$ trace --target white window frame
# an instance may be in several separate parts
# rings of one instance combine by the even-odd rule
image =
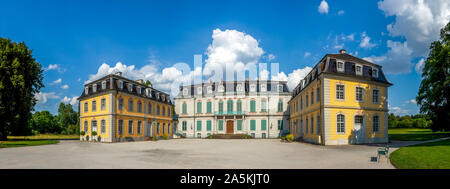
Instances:
[[[137,93],[140,94],[141,94],[141,87],[139,85],[137,88]]]
[[[118,81],[119,89],[123,89],[123,81],[121,80]]]
[[[131,92],[132,92],[133,88],[133,84],[129,83],[128,86],[128,91]]]
[[[225,89],[223,85],[220,85],[218,88],[218,92],[224,92]]]
[[[212,93],[212,86],[207,86],[207,93],[210,94]]]
[[[250,92],[256,92],[256,84],[251,84],[250,87]]]
[[[95,93],[97,90],[97,84],[93,84],[92,87],[93,85],[93,92]]]
[[[355,89],[355,101],[358,102],[364,102],[364,87],[360,86],[356,86]],[[362,89],[361,94],[361,100],[358,100],[358,88],[361,88]]]
[[[346,117],[345,119],[345,114],[341,113],[337,113],[339,114],[336,114],[336,133],[339,134],[345,134],[346,127],[345,125]],[[340,122],[338,117],[340,116],[338,115],[342,115],[343,116],[343,120]],[[343,132],[341,129],[339,125],[341,122],[343,125]]]
[[[242,84],[238,84],[237,86],[237,90],[238,92],[242,92]]]
[[[87,95],[89,92],[89,87],[87,85],[85,88],[85,94]]]
[[[378,89],[373,89],[372,92],[372,103],[375,104],[379,104],[380,102],[380,90]],[[374,97],[374,91],[377,91],[377,98],[375,98]],[[374,100],[376,99],[376,103]]]
[[[197,90],[197,95],[202,95],[202,87],[198,87]]]
[[[345,62],[341,60],[337,60],[336,63],[336,67],[338,72],[344,72],[345,68]],[[342,63],[342,68],[339,68],[339,63]]]
[[[261,92],[266,92],[267,90],[267,85],[266,84],[262,84],[260,85],[261,89]]]
[[[356,75],[360,75],[361,76],[363,72],[363,66],[359,64],[355,64],[355,71]],[[356,68],[360,67],[360,71],[358,73],[358,69]]]
[[[102,83],[102,88],[103,90],[106,89],[106,81],[102,81],[101,85]]]
[[[335,95],[335,99],[338,101],[345,101],[345,84],[339,84],[338,82],[335,86],[335,91],[336,91]],[[338,85],[342,85],[343,87],[343,92],[342,90],[343,94],[343,99],[338,98]]]
[[[372,77],[377,78],[378,76],[378,70],[379,72],[378,68],[373,67],[372,70]]]
[[[106,121],[107,120],[103,119],[101,121],[101,132],[102,134],[106,133]]]
[[[102,98],[101,101],[101,110],[106,110],[106,98]],[[103,102],[104,102],[104,103],[103,104]]]
[[[183,91],[183,96],[187,96],[188,94],[188,88],[184,88]]]
[[[278,92],[283,92],[283,86],[284,85],[280,84],[278,86]]]

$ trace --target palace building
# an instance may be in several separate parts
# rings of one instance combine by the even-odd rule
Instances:
[[[188,138],[204,138],[213,134],[247,134],[257,138],[275,138],[289,131],[287,120],[289,116],[287,105],[291,95],[285,82],[259,80],[247,81],[209,82],[200,84],[184,86],[180,87],[180,93],[174,98],[175,106],[178,117],[178,125],[176,129],[177,134],[182,135]]]
[[[388,142],[388,87],[392,85],[386,78],[380,66],[362,59],[347,54],[345,50],[341,50],[339,54],[326,54],[306,77],[299,83],[292,93],[292,98],[289,102],[290,114],[289,122],[290,132],[297,139],[312,143],[327,145],[352,144],[375,143],[383,143]]]
[[[157,90],[150,86],[144,85],[142,80],[135,81],[122,77],[120,72],[115,74],[111,74],[86,84],[83,92],[79,98],[80,122],[80,131],[84,131],[85,135],[81,136],[80,140],[95,140],[103,142],[116,142],[127,141],[148,140],[152,137],[161,137],[163,136],[172,137],[173,131],[173,105],[168,94]],[[98,134],[95,136],[91,135],[94,130]]]

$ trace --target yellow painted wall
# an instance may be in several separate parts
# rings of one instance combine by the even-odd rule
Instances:
[[[379,85],[360,82],[350,81],[344,80],[330,79],[330,101],[329,105],[336,106],[345,106],[358,107],[373,108],[382,109],[386,98],[385,93],[386,87]],[[344,84],[345,88],[345,100],[336,100],[336,84]],[[356,101],[356,87],[359,86],[364,89],[363,102]],[[379,89],[379,103],[377,104],[372,103],[372,89]]]
[[[126,115],[141,116],[145,116],[146,118],[150,118],[163,119],[172,120],[173,113],[172,110],[172,105],[170,105],[140,97],[135,96],[126,94],[127,93],[122,93],[117,95],[116,102],[116,112],[117,114]],[[124,105],[122,110],[119,109],[119,100],[121,97],[124,101]],[[128,111],[129,103],[130,98],[133,102],[133,111]],[[153,108],[153,109],[150,115],[148,112],[148,103],[151,103]],[[142,102],[142,111],[138,113],[138,102]],[[157,115],[157,106],[160,106],[160,115]],[[164,107],[166,111],[164,117],[162,114],[163,107]],[[168,108],[170,112],[170,116],[168,116],[167,111]]]
[[[80,101],[81,110],[80,115],[81,117],[86,116],[93,116],[101,114],[105,114],[109,113],[110,108],[109,105],[110,103],[109,94],[104,94],[106,95],[102,95],[94,97],[93,97],[86,99]],[[106,101],[106,105],[104,110],[101,109],[101,99],[105,99]],[[96,111],[92,111],[92,103],[95,99],[96,103]],[[85,106],[84,105],[86,101],[88,104],[88,110],[89,111],[85,112]]]
[[[365,138],[372,138],[379,137],[384,138],[384,129],[386,129],[385,120],[384,112],[378,111],[369,111],[349,109],[340,109],[330,108],[330,127],[329,125],[330,132],[330,139],[333,140],[343,139],[347,139],[351,138],[351,134],[354,127],[354,117],[357,115],[364,115]],[[345,134],[337,134],[337,127],[336,123],[337,119],[337,113],[341,113],[345,115]],[[373,131],[373,116],[378,114],[379,118],[379,131],[375,133]]]
[[[102,116],[98,116],[81,118],[81,130],[79,131],[84,131],[85,121],[89,122],[88,123],[88,132],[85,134],[88,135],[91,137],[91,125],[93,120],[96,120],[97,122],[97,136],[101,136],[101,138],[108,138],[109,136],[109,122],[108,115],[104,115]],[[101,120],[105,120],[105,132],[103,133],[101,133]]]

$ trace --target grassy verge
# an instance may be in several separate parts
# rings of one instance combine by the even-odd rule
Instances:
[[[411,146],[401,148],[393,152],[390,157],[392,164],[398,168],[403,169],[450,169],[450,139],[442,141],[427,143]]]
[[[51,144],[55,144],[60,142],[57,140],[23,140],[15,141],[17,140],[13,140],[11,141],[4,141],[0,142],[0,148],[16,147],[33,146]]]
[[[389,129],[389,138],[390,140],[411,141],[422,141],[429,140],[446,137],[450,137],[450,132],[434,132],[433,133],[431,129],[427,129],[407,128],[399,128],[395,129]]]
[[[8,140],[75,140],[73,139],[79,140],[81,136],[77,135],[70,135],[52,134],[38,134],[40,135],[28,136],[8,136]]]

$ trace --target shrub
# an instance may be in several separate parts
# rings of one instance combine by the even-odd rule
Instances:
[[[152,137],[152,141],[157,141],[157,138],[156,137]]]
[[[283,136],[279,138],[282,139],[280,140],[284,142],[286,139],[287,138]]]
[[[289,134],[286,136],[286,140],[289,142],[293,142],[294,138],[294,135],[293,134]]]
[[[101,136],[99,135],[97,139],[99,141],[101,141]]]
[[[162,137],[164,140],[168,139],[168,136],[164,134]]]
[[[85,134],[84,130],[83,132],[82,130],[80,133],[81,136],[84,136]]]

